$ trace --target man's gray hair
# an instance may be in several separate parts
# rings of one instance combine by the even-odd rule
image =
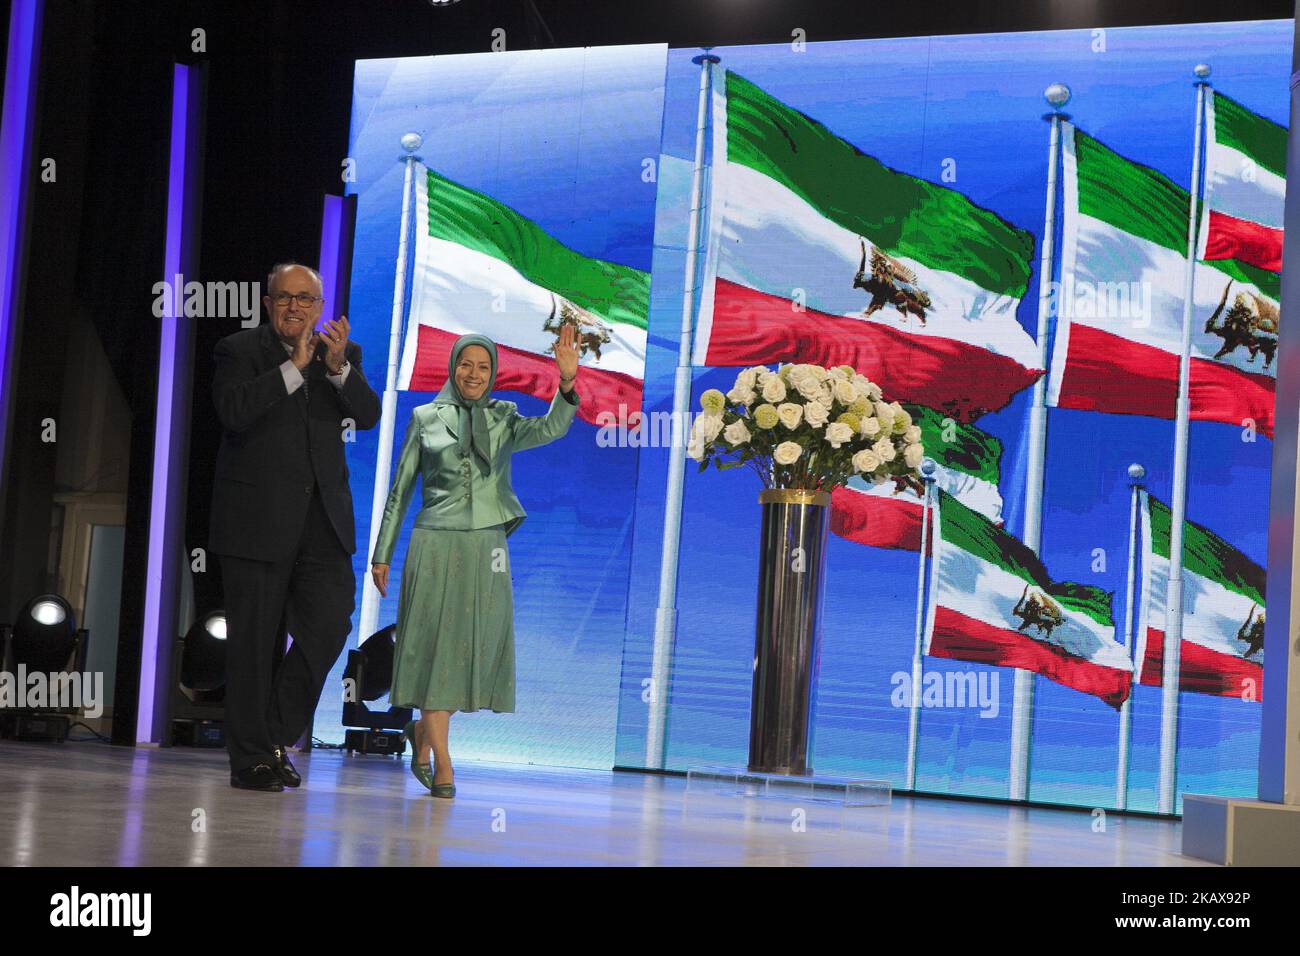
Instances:
[[[310,266],[294,261],[284,261],[272,266],[267,276],[266,294],[270,294],[275,278],[284,271],[291,268],[301,268],[306,270],[313,276],[323,293],[323,280],[319,272]]]

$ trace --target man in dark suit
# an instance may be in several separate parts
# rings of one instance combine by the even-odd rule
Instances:
[[[322,281],[314,270],[294,263],[274,266],[262,301],[271,322],[230,335],[216,344],[213,400],[224,431],[217,461],[210,521],[209,550],[221,556],[227,623],[226,737],[233,787],[275,791],[302,783],[285,750],[306,731],[329,672],[345,645],[356,600],[351,556],[355,551],[355,528],[343,446],[357,428],[370,429],[380,420],[381,401],[362,375],[360,347],[348,341],[349,325],[345,315],[314,330],[322,310]],[[293,644],[273,673],[274,650],[287,629]]]

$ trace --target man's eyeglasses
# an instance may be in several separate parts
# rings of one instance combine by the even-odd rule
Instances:
[[[310,308],[318,302],[323,301],[323,297],[304,293],[294,294],[283,292],[278,292],[271,296],[272,301],[278,306],[287,306],[291,300],[295,300],[300,307],[305,308]]]

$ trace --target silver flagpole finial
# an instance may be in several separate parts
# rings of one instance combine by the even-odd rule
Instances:
[[[931,458],[925,457],[919,466],[919,470],[924,481],[931,482],[935,480],[935,472],[937,468],[937,463]]]
[[[408,132],[401,137],[400,142],[401,146],[409,153],[413,153],[422,146],[423,140],[419,133],[413,132]]]
[[[1146,473],[1146,469],[1142,464],[1134,463],[1128,467],[1127,472],[1129,479],[1134,483],[1142,481],[1145,477]]]
[[[1211,74],[1211,68],[1209,64],[1202,63],[1195,66],[1193,72],[1199,81],[1207,81]]]
[[[1044,97],[1048,104],[1055,110],[1060,110],[1068,103],[1071,97],[1071,91],[1067,85],[1060,83],[1053,83],[1044,90]]]

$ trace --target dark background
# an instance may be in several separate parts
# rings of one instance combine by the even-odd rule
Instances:
[[[1295,14],[1290,2],[1158,2],[1063,0],[1044,2],[777,2],[773,0],[462,0],[441,6],[419,0],[46,0],[23,306],[6,492],[0,517],[0,621],[11,621],[29,597],[53,587],[48,569],[57,446],[41,442],[39,422],[59,415],[65,393],[71,316],[89,316],[130,412],[126,473],[127,525],[120,619],[115,741],[131,743],[144,590],[158,350],[152,288],[161,277],[172,64],[205,63],[207,92],[200,258],[199,281],[262,281],[271,263],[288,258],[316,264],[323,193],[341,194],[340,167],[347,145],[354,59],[488,51],[496,28],[505,29],[508,49],[664,42],[676,47],[787,41],[798,27],[812,40],[1286,18]],[[194,368],[187,548],[206,546],[211,469],[221,435],[210,402],[212,346],[239,327],[238,320],[204,319],[198,325]],[[221,604],[215,560],[194,585],[197,613]],[[57,182],[39,181],[43,157],[57,159]],[[205,52],[192,50],[194,29],[205,30]],[[5,2],[0,29],[7,30],[9,9]]]

